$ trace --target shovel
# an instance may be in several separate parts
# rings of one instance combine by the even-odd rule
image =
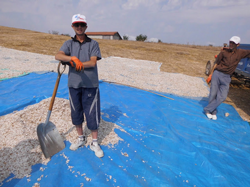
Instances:
[[[53,93],[50,103],[49,108],[47,115],[47,117],[45,123],[40,123],[37,127],[37,133],[40,145],[45,158],[48,158],[52,156],[65,148],[65,145],[62,137],[54,124],[51,122],[49,120],[56,95],[59,83],[61,76],[64,71],[66,67],[66,65],[65,64],[61,73],[60,70],[60,66],[61,62],[59,62],[58,67],[58,75]]]

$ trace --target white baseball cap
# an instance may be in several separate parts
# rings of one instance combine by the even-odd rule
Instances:
[[[240,42],[240,37],[236,36],[232,36],[234,37],[231,37],[229,41],[231,41],[235,43],[235,44],[239,44]]]
[[[78,23],[82,22],[87,24],[86,19],[87,18],[83,15],[79,14],[75,14],[74,16],[73,14],[72,20],[72,24],[77,23]]]

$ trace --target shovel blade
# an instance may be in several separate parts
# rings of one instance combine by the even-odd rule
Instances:
[[[40,145],[45,158],[48,158],[59,152],[65,148],[65,144],[62,137],[59,133],[56,127],[53,123],[49,121],[47,124],[43,123],[40,123],[37,127],[37,133]]]

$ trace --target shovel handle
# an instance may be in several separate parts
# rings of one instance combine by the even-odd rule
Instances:
[[[52,97],[50,103],[49,107],[49,111],[52,111],[53,106],[55,99],[56,95],[60,80],[60,78],[66,67],[66,66],[65,64],[63,68],[61,72],[60,69],[61,60],[58,65],[57,71],[58,69],[58,75],[54,89]]]
[[[63,65],[63,68],[61,72],[60,69],[60,64],[63,62],[60,61],[58,65],[57,71],[58,69],[58,75],[59,73],[60,77],[65,70],[66,66],[66,64]]]

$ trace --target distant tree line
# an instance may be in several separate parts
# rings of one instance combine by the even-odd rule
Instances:
[[[59,35],[59,32],[57,31],[51,30],[53,31],[48,31],[49,34],[58,35]],[[60,35],[66,36],[70,36],[70,34],[62,34]]]
[[[136,36],[136,41],[146,41],[147,39],[147,35],[139,34],[141,35]],[[123,40],[127,40],[130,38],[126,35],[124,35],[123,38]],[[162,43],[162,42],[159,38],[158,43]]]
[[[123,40],[128,40],[130,38],[128,36],[124,35],[123,38]]]
[[[147,36],[142,34],[141,34],[137,36],[136,37],[136,41],[143,41],[147,40]]]

